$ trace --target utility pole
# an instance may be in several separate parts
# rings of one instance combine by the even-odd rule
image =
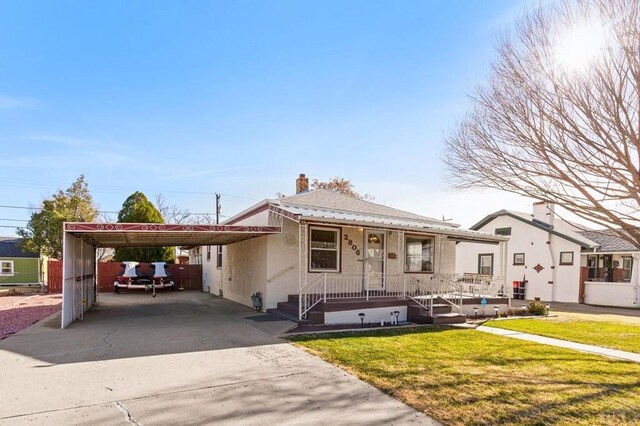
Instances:
[[[220,194],[216,193],[215,195],[216,203],[216,224],[219,224],[219,218],[221,209],[220,202],[220,198],[221,198]]]

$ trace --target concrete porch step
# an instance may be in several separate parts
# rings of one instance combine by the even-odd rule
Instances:
[[[466,323],[466,315],[462,314],[454,313],[449,313],[447,314],[438,314],[433,316],[430,323],[436,325],[457,324]]]
[[[278,309],[266,309],[267,313],[271,313],[272,314],[277,315],[288,320],[300,323],[301,324],[309,324],[311,323],[307,320],[299,321],[297,314],[295,315],[287,311],[282,310]]]

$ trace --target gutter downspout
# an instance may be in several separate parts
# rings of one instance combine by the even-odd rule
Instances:
[[[552,273],[551,275],[552,281],[552,285],[551,298],[550,302],[556,301],[556,288],[557,284],[556,281],[557,270],[557,266],[555,262],[555,258],[551,242],[552,234],[548,232],[548,240],[547,244],[551,261],[551,269]]]

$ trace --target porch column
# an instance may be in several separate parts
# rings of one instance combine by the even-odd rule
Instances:
[[[299,226],[299,294],[298,304],[299,314],[299,319],[302,320],[302,313],[303,297],[302,290],[307,281],[307,244],[306,240],[307,240],[306,224],[300,221]]]
[[[637,304],[640,302],[640,287],[639,278],[638,267],[640,267],[640,254],[634,252],[632,259],[633,259],[630,283],[634,285],[635,293],[635,298],[634,303]]]

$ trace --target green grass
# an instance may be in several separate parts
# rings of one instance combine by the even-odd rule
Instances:
[[[446,424],[453,425],[492,425],[501,424],[524,425],[562,424],[569,425],[640,425],[640,364],[631,363],[464,329],[434,327],[428,328],[385,330],[365,333],[342,333],[291,338],[293,343],[330,362],[342,367],[394,397]]]
[[[551,317],[542,319],[522,319],[490,321],[483,325],[492,327],[517,331],[582,343],[631,352],[640,353],[640,325],[620,323],[605,321],[574,319],[560,317],[556,318]]]

